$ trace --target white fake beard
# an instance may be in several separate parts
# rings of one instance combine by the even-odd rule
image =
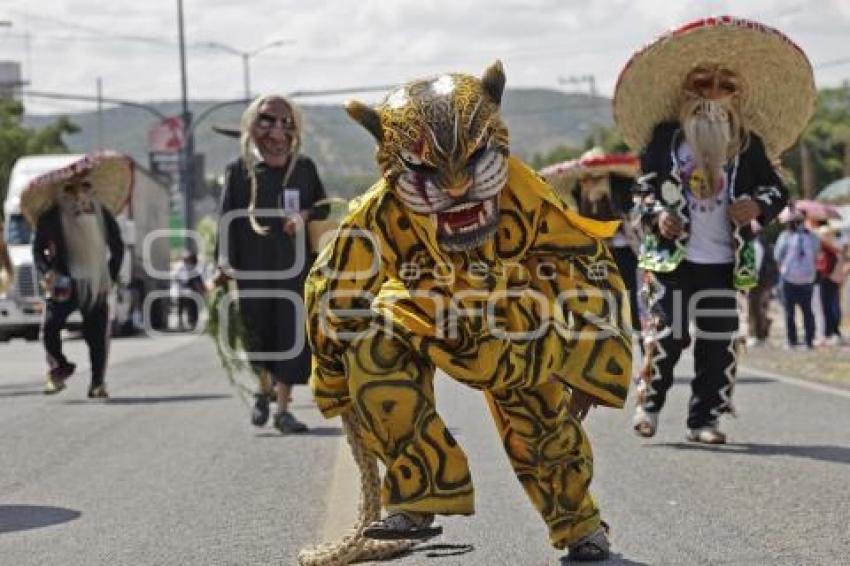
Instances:
[[[706,190],[713,194],[716,184],[722,173],[722,169],[727,162],[732,141],[732,130],[728,105],[714,101],[697,99],[688,103],[682,125],[685,138],[692,150],[698,166],[705,172],[707,183]],[[704,197],[708,195],[698,195]]]
[[[76,215],[68,206],[60,206],[62,228],[68,253],[68,266],[71,278],[74,280],[78,303],[84,310],[105,299],[110,286],[106,243],[100,208],[96,205],[94,213]]]

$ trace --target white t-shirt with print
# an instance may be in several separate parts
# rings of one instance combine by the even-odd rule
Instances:
[[[734,262],[734,255],[731,225],[728,216],[729,189],[726,175],[722,175],[718,181],[720,185],[711,197],[703,199],[698,198],[690,188],[692,183],[702,182],[703,172],[697,165],[690,146],[683,141],[676,152],[683,186],[683,191],[690,214],[689,237],[686,253],[686,260],[700,264],[721,264]]]

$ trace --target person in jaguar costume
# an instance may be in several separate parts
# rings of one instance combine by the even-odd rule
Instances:
[[[713,445],[727,441],[719,426],[721,414],[733,412],[732,401],[739,347],[737,293],[757,285],[752,224],[766,226],[781,212],[789,197],[785,186],[774,166],[780,154],[797,140],[813,111],[815,91],[811,66],[802,51],[780,32],[756,22],[723,16],[691,22],[664,35],[634,55],[621,72],[614,96],[614,119],[631,149],[641,152],[644,192],[643,224],[647,233],[638,265],[646,272],[648,310],[653,320],[644,339],[647,350],[633,426],[638,435],[649,438],[657,432],[659,415],[673,380],[673,370],[683,350],[692,342],[688,327],[694,321],[694,376],[687,424],[689,440]]]
[[[314,357],[311,385],[319,409],[328,418],[340,415],[354,423],[356,435],[385,466],[380,499],[388,515],[365,526],[362,533],[372,540],[425,539],[442,532],[434,523],[435,515],[471,515],[475,512],[473,484],[466,456],[437,411],[433,381],[436,370],[484,393],[509,459],[522,486],[548,526],[551,543],[576,560],[604,559],[610,552],[606,526],[588,489],[593,472],[591,447],[581,422],[591,406],[623,407],[631,371],[631,342],[626,314],[618,307],[624,286],[604,239],[614,236],[618,223],[589,220],[565,208],[548,185],[509,151],[508,132],[499,114],[506,75],[498,61],[479,78],[464,74],[446,74],[409,83],[394,90],[375,108],[349,101],[346,111],[375,137],[382,178],[352,205],[333,242],[322,250],[307,280],[308,333]]]

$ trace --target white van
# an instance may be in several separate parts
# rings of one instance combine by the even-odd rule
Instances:
[[[63,167],[82,158],[82,155],[46,155],[23,157],[17,160],[11,171],[4,209],[5,224],[4,235],[9,248],[10,257],[15,268],[15,285],[6,294],[0,294],[0,342],[18,336],[31,340],[38,340],[44,305],[44,292],[39,283],[39,277],[33,261],[32,250],[33,230],[28,224],[21,212],[20,205],[21,194],[31,180],[49,171]],[[77,311],[68,321],[69,325],[79,325],[82,319]]]

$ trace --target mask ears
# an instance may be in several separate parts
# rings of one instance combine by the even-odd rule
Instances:
[[[349,116],[362,125],[380,144],[383,140],[383,131],[379,114],[372,108],[358,101],[350,100],[345,103],[345,109]]]
[[[495,104],[500,105],[506,81],[504,70],[501,61],[497,60],[490,66],[486,69],[481,79],[483,89],[486,94]]]

